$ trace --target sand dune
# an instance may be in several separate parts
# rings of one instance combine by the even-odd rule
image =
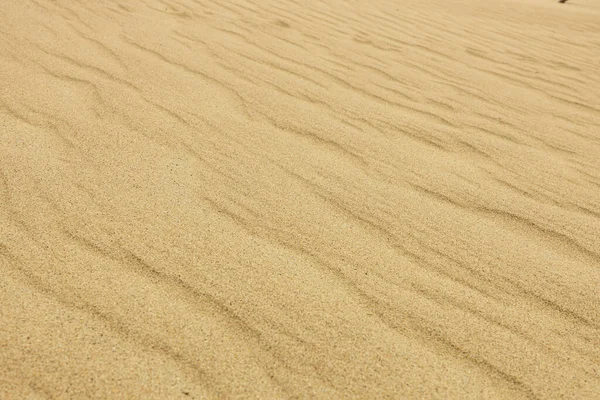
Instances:
[[[0,398],[510,398],[600,398],[600,3],[593,0],[554,1],[380,0],[146,0],[142,1],[16,0],[0,4]]]

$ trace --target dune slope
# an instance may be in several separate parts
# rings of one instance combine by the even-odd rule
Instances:
[[[599,398],[600,388],[600,3],[593,1],[391,0],[146,0],[140,1],[14,0],[0,7],[0,398],[509,398]]]

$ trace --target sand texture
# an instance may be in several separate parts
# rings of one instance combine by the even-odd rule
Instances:
[[[128,399],[281,398],[600,399],[600,1],[506,0],[6,0],[0,2],[0,399]]]

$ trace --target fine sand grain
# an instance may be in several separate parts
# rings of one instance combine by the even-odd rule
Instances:
[[[0,6],[0,399],[353,398],[553,398],[600,399],[600,1],[510,0],[2,0]]]

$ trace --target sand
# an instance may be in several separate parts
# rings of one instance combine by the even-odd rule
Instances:
[[[8,0],[0,4],[0,398],[114,399],[239,398],[437,398],[441,399],[600,398],[600,1],[576,0],[561,4],[553,0],[320,0],[107,0]]]

